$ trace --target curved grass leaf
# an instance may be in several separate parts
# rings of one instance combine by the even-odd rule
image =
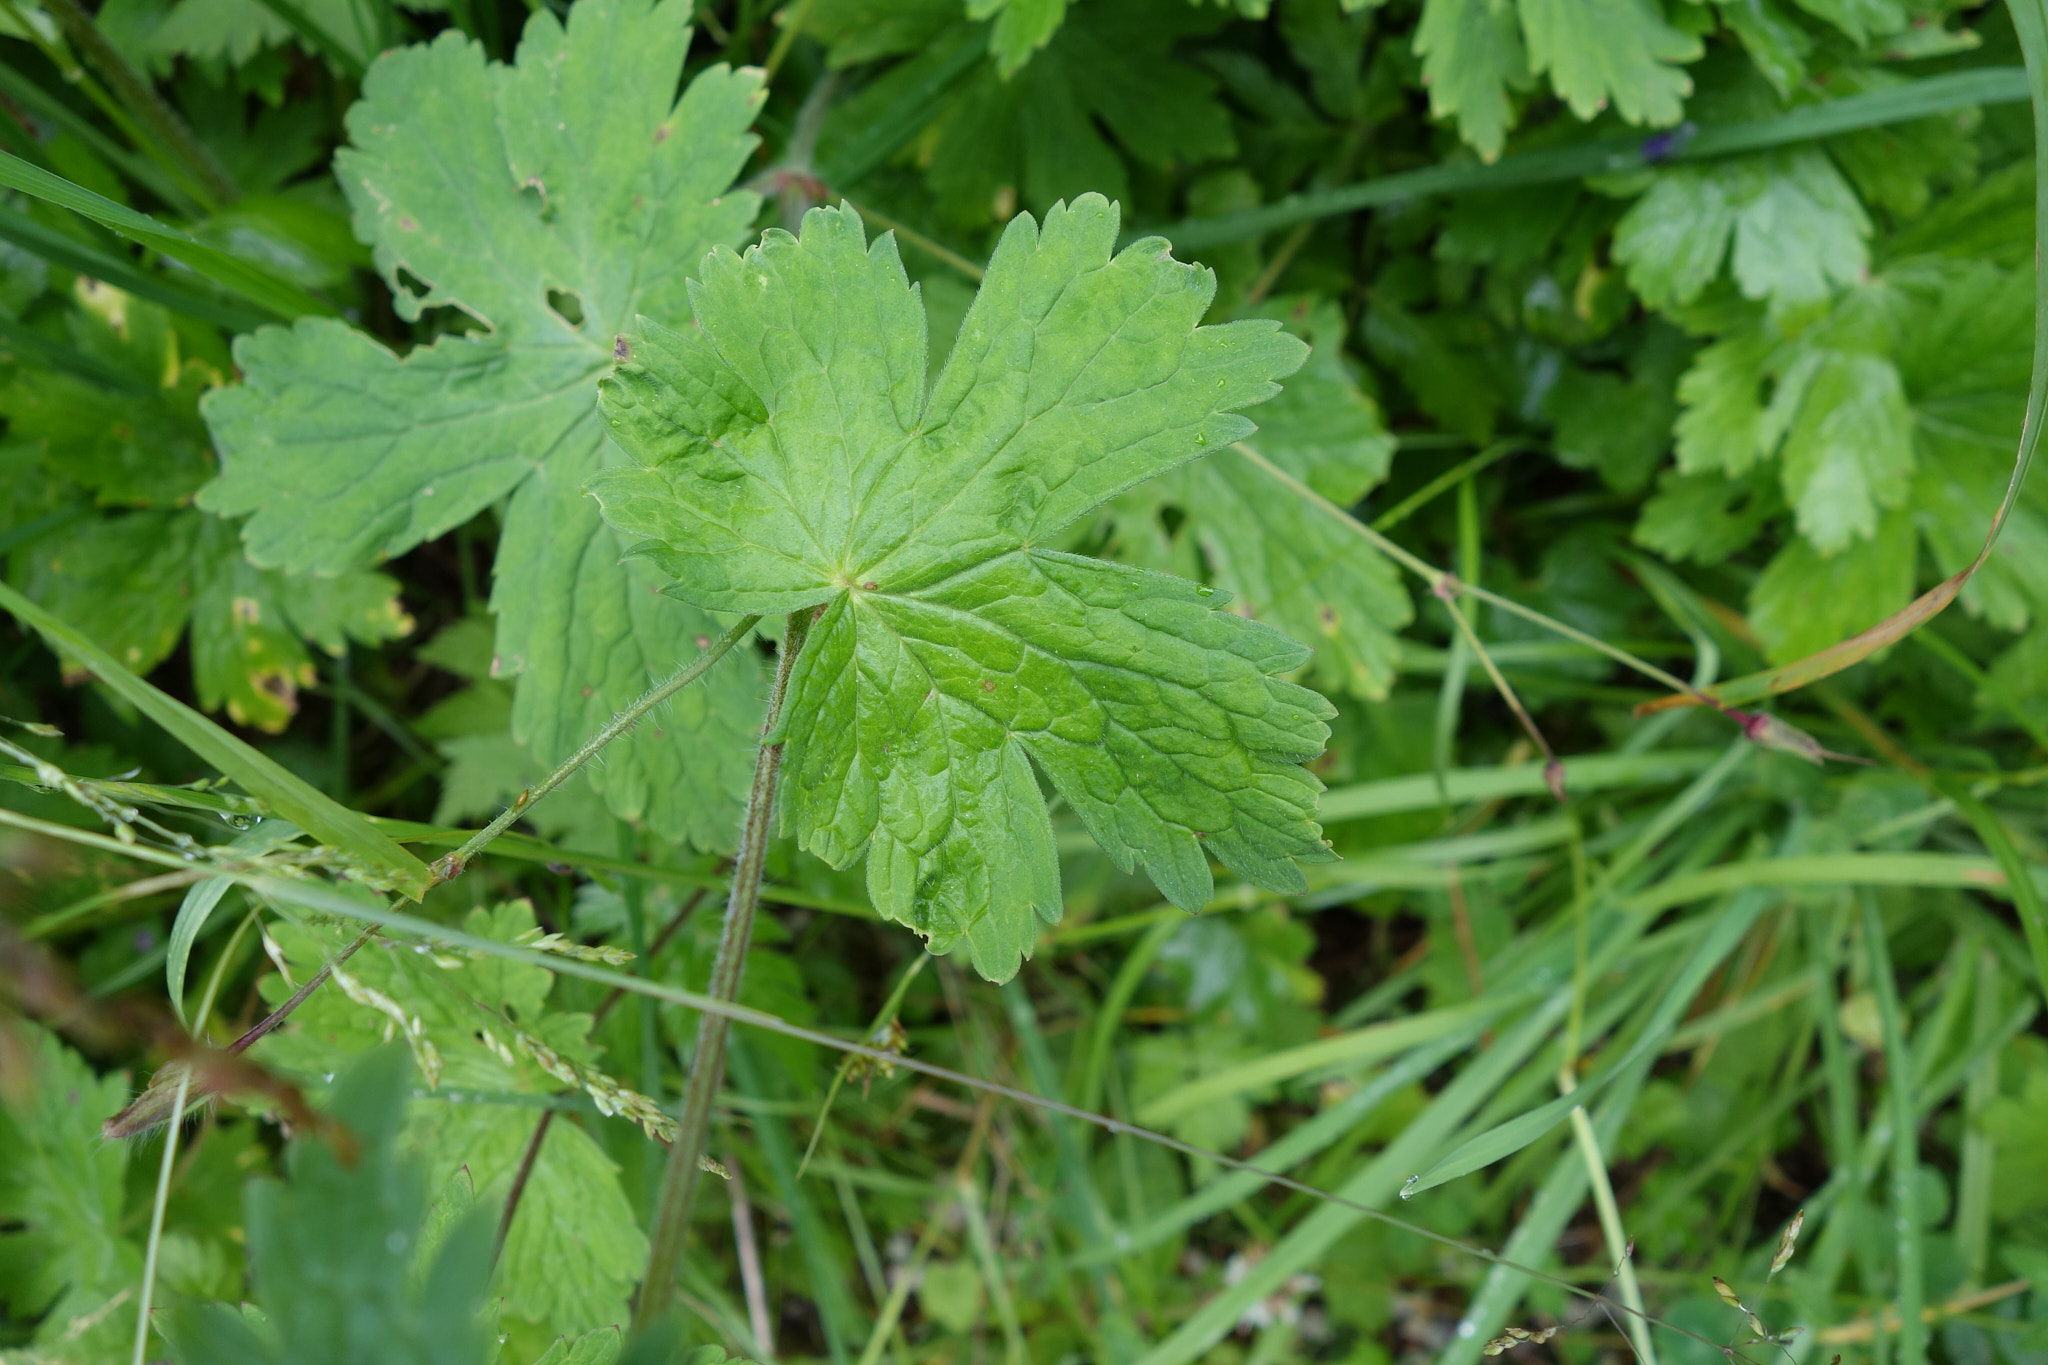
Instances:
[[[0,583],[0,607],[40,633],[51,646],[77,662],[211,766],[234,781],[277,816],[294,823],[319,841],[358,861],[364,879],[418,899],[432,882],[429,869],[358,813],[345,808],[223,728],[128,671],[89,638],[6,585]]]
[[[1972,825],[2003,871],[2036,969],[2037,985],[2048,996],[2048,898],[2044,898],[2040,873],[2027,862],[2001,819],[1962,783],[1946,779],[1937,784]]]
[[[184,314],[233,330],[246,330],[269,320],[269,313],[247,308],[229,299],[210,297],[143,270],[127,260],[85,244],[43,224],[15,209],[0,203],[0,239],[44,259]]]
[[[281,318],[333,314],[333,306],[251,263],[5,152],[0,152],[0,184],[82,215],[139,244],[182,262],[195,272]]]
[[[227,878],[212,876],[189,887],[176,915],[168,942],[166,962],[166,983],[171,1006],[180,1023],[185,1025],[184,987],[191,951],[214,910],[233,883]]]

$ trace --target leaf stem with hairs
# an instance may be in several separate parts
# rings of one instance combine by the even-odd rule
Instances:
[[[722,1076],[730,1018],[706,1012],[700,1020],[695,1052],[650,1238],[650,1251],[633,1320],[634,1331],[643,1331],[666,1311],[675,1291],[682,1248],[713,1107]],[[763,725],[763,739],[744,816],[725,920],[707,994],[720,1002],[736,1001],[759,898],[783,749],[776,731],[793,666],[802,649],[814,613],[807,608],[789,615]]]

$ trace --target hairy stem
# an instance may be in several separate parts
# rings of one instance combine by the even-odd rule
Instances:
[[[730,1018],[707,1013],[700,1020],[696,1046],[650,1238],[650,1251],[633,1322],[636,1333],[666,1312],[675,1290],[682,1249],[714,1101],[722,1077]],[[707,994],[722,1003],[736,1000],[758,902],[782,756],[782,743],[775,739],[790,676],[814,614],[807,608],[789,616],[763,726],[763,737],[744,817],[724,924]]]

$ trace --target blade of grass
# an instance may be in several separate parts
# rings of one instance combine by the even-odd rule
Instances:
[[[899,976],[896,984],[864,1034],[866,1040],[879,1042],[882,1035],[896,1019],[909,987],[931,959],[927,954],[919,953]],[[796,1178],[800,1180],[809,1166],[820,1142],[827,1130],[828,1120],[835,1100],[849,1073],[853,1060],[847,1057],[836,1070],[813,1123],[812,1134],[796,1172]]]
[[[1993,859],[1962,855],[1918,853],[1813,854],[1730,863],[1672,879],[1627,898],[1625,908],[1638,914],[1653,914],[1671,907],[1753,885],[1807,886],[1836,885],[1943,887],[2011,894],[2006,874]]]
[[[920,59],[924,64],[923,73],[902,92],[894,104],[868,122],[852,140],[821,161],[816,172],[829,185],[850,187],[885,161],[929,123],[937,107],[953,85],[981,62],[987,52],[985,31],[976,27],[960,29]]]
[[[207,921],[232,884],[227,878],[213,877],[197,883],[188,889],[175,918],[168,944],[167,966],[167,990],[172,1009],[180,1024],[187,1024],[184,1008],[184,983],[191,951]]]
[[[1004,1337],[1006,1362],[1010,1365],[1028,1365],[1030,1355],[1020,1325],[1005,1266],[994,1241],[974,1176],[969,1172],[955,1176],[970,1244],[994,1307]]]
[[[1500,460],[1522,448],[1519,442],[1502,441],[1486,448],[1436,477],[1375,518],[1370,524],[1374,531],[1389,532],[1443,493],[1467,481]]]
[[[259,0],[260,4],[278,18],[310,48],[324,58],[345,78],[360,83],[365,75],[365,63],[304,9],[292,0]],[[465,32],[469,31],[469,25],[462,25]]]
[[[1489,1264],[1507,1264],[1498,1254],[1389,1214],[1343,1192],[1320,1189],[1246,1161],[1038,1094],[908,1056],[899,1056],[785,1020],[778,1015],[572,958],[538,952],[409,915],[382,904],[358,900],[318,881],[287,878],[242,867],[223,867],[222,873],[273,901],[320,911],[370,926],[358,941],[367,941],[370,931],[393,931],[481,955],[583,979],[819,1046],[885,1063],[1116,1134],[1126,1134],[1222,1168],[1252,1174],[1263,1181],[1320,1202],[1319,1213],[1335,1209],[1352,1219],[1368,1218]],[[1437,1099],[1455,1094],[1465,1113],[1524,1061],[1569,1009],[1569,989],[1557,992],[1540,1010],[1542,1028],[1517,1033],[1527,1038],[1527,1050],[1488,1052],[1493,1065],[1461,1091],[1462,1074]],[[126,846],[110,836],[25,816],[0,806],[0,825],[158,865],[181,866],[177,856],[145,846]],[[1603,965],[1625,954],[1642,932],[1625,917],[1612,917],[1598,928]],[[1574,1281],[1525,1265],[1510,1267],[1580,1297],[1595,1297]],[[1443,1137],[1435,1133],[1421,1136],[1405,1152]],[[1705,1339],[1658,1319],[1658,1324],[1701,1342]],[[2030,1012],[2011,1021],[2015,1032],[2031,1018]]]
[[[0,343],[4,343],[5,349],[34,360],[46,367],[101,386],[132,394],[147,394],[148,388],[132,374],[122,371],[70,346],[54,340],[12,318],[0,317]]]
[[[1391,1063],[1355,1092],[1295,1127],[1258,1154],[1263,1170],[1290,1171],[1342,1139],[1400,1090],[1427,1077],[1480,1040],[1485,1026],[1474,1026],[1417,1049]],[[1113,1244],[1084,1248],[1072,1259],[1075,1266],[1121,1258],[1145,1251],[1257,1194],[1264,1182],[1256,1175],[1235,1170],[1221,1175],[1128,1231],[1121,1230]]]
[[[2044,898],[2036,869],[2027,864],[2001,819],[1960,781],[1944,780],[1936,783],[1967,819],[1997,861],[2014,904],[2035,967],[2037,984],[2048,999],[2048,898]]]
[[[22,106],[85,144],[95,155],[143,187],[183,211],[199,217],[204,211],[198,201],[181,184],[148,159],[125,150],[90,120],[11,65],[0,60],[0,91]]]
[[[203,716],[129,672],[81,632],[1,583],[0,606],[41,634],[50,645],[80,663],[113,692],[122,697],[213,768],[233,780],[275,814],[361,862],[366,874],[417,900],[432,882],[428,868],[360,815],[336,803],[268,757]]]
[[[1602,791],[1667,785],[1689,779],[1712,765],[1725,752],[1719,747],[1682,749],[1637,755],[1600,755],[1562,759],[1565,783],[1576,796]],[[1432,808],[1439,802],[1432,773],[1424,773],[1331,789],[1322,795],[1317,816],[1324,824]],[[1547,794],[1541,763],[1451,769],[1443,778],[1453,804]]]
[[[1626,1237],[1602,1149],[1601,1140],[1583,1106],[1572,1108],[1570,1119],[1576,1146],[1585,1167],[1610,1261],[1616,1265],[1621,1298],[1633,1313],[1625,1327],[1642,1365],[1657,1365],[1657,1356],[1632,1256],[1633,1242]],[[1569,1083],[1571,1073],[1567,1070],[1561,1077]]]
[[[1057,1201],[1064,1206],[1066,1219],[1088,1246],[1111,1241],[1120,1234],[1099,1191],[1087,1149],[1072,1119],[1055,1114],[1050,1123],[1058,1174]],[[1024,1072],[1039,1093],[1059,1099],[1058,1075],[1038,1023],[1036,1010],[1020,976],[1000,988],[1000,996],[1024,1061]],[[1089,1266],[1097,1292],[1098,1331],[1107,1342],[1118,1346],[1142,1340],[1126,1309],[1123,1289],[1105,1264]]]
[[[1268,1254],[1235,1283],[1201,1305],[1170,1334],[1142,1357],[1138,1365],[1184,1365],[1200,1358],[1236,1326],[1247,1307],[1275,1293],[1288,1279],[1321,1259],[1334,1243],[1365,1217],[1379,1214],[1378,1206],[1394,1198],[1404,1178],[1431,1149],[1442,1146],[1490,1092],[1524,1065],[1568,1011],[1570,991],[1561,989],[1463,1069],[1374,1159],[1337,1189],[1341,1203],[1323,1203],[1290,1229]]]
[[[1131,231],[1128,237],[1165,236],[1182,254],[1251,238],[1302,222],[1396,204],[1431,195],[1455,195],[1558,182],[1641,169],[1658,162],[1650,148],[1668,140],[1624,135],[1507,156],[1491,164],[1467,160],[1384,176],[1318,193],[1292,195],[1254,209]],[[1794,144],[1865,128],[1881,127],[1980,105],[2025,101],[2029,96],[2028,73],[2018,68],[1997,67],[1947,73],[1888,88],[1801,107],[1770,118],[1695,130],[1679,149],[1662,155],[1662,162],[1691,161]]]
[[[1986,1282],[1990,1249],[1996,1154],[1996,1144],[1983,1125],[1984,1114],[1997,1097],[1999,1077],[1996,1059],[1987,1059],[1973,1070],[1966,1085],[1956,1198],[1955,1237],[1963,1261],[1965,1286],[1981,1286]],[[1979,950],[1976,988],[1973,994],[1972,1042],[1980,1045],[1994,1034],[1998,1019],[2001,992],[1997,958],[1988,948]]]
[[[212,298],[142,270],[131,262],[59,232],[4,204],[0,204],[0,238],[41,258],[181,313],[235,331],[248,330],[272,319],[267,313],[251,310],[230,300]]]
[[[285,321],[309,314],[331,316],[337,309],[297,286],[253,264],[12,155],[0,151],[0,184],[79,214],[125,237],[184,264],[200,275]]]
[[[796,1151],[787,1120],[782,1115],[756,1111],[751,1117],[754,1144],[769,1172],[773,1194],[788,1215],[793,1236],[808,1270],[810,1297],[817,1310],[829,1357],[838,1365],[851,1360],[850,1343],[861,1339],[865,1328],[845,1288],[850,1267],[844,1264],[826,1229],[826,1222],[796,1172]],[[738,1093],[768,1098],[779,1088],[772,1083],[773,1069],[763,1065],[753,1042],[741,1035],[728,1041],[728,1062]]]
[[[1101,1109],[1104,1075],[1110,1063],[1111,1051],[1126,1010],[1148,971],[1167,942],[1182,929],[1187,920],[1180,916],[1160,918],[1129,950],[1097,1008],[1085,1055],[1084,1069],[1074,1092],[1077,1104],[1084,1109]]]
[[[1195,1110],[1241,1094],[1328,1067],[1372,1063],[1497,1020],[1501,1015],[1532,1003],[1540,989],[1501,989],[1465,1004],[1432,1010],[1277,1051],[1206,1075],[1171,1090],[1143,1104],[1134,1117],[1145,1126],[1165,1126]]]
[[[1900,1365],[1925,1365],[1927,1344],[1922,1312],[1925,1305],[1925,1256],[1917,1187],[1919,1164],[1912,1059],[1906,1047],[1903,1014],[1885,928],[1874,897],[1865,891],[1860,897],[1863,935],[1870,962],[1872,986],[1877,1002],[1886,1064],[1892,1175],[1891,1203],[1895,1241],[1898,1308],[1901,1320],[1896,1358]]]
[[[1708,933],[1691,959],[1655,1004],[1631,1054],[1630,1068],[1590,1124],[1599,1148],[1614,1145],[1659,1052],[1710,974],[1731,954],[1769,902],[1766,893],[1752,890],[1732,898],[1712,915]],[[1508,1244],[1513,1260],[1526,1263],[1546,1256],[1587,1193],[1589,1179],[1585,1162],[1573,1152],[1559,1158],[1526,1209]],[[1474,1365],[1482,1346],[1500,1330],[1531,1284],[1524,1271],[1495,1266],[1470,1301],[1437,1365]],[[1625,1305],[1635,1322],[1634,1305]],[[1656,1046],[1640,1047],[1648,1039]]]
[[[150,1312],[170,1187],[175,1169],[175,1156],[190,1083],[191,1072],[188,1066],[178,1084],[165,1133],[159,1174],[153,1198],[150,1224],[138,1299],[137,1324],[132,1353],[132,1365],[145,1365],[150,1327]]]

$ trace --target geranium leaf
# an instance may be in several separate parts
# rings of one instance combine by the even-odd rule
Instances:
[[[1210,581],[1233,594],[1245,612],[1300,639],[1318,642],[1309,673],[1320,687],[1384,699],[1398,667],[1396,632],[1412,618],[1411,604],[1391,563],[1231,450],[1183,466],[1132,491],[1114,503],[1117,557],[1144,567],[1195,574],[1203,571],[1191,552],[1198,546]],[[1260,409],[1261,428],[1253,441],[1259,452],[1339,506],[1351,506],[1384,479],[1396,445],[1373,399],[1361,391],[1341,352],[1346,321],[1335,305],[1305,299],[1278,301],[1261,310],[1313,343],[1309,359],[1278,397]]]
[[[682,274],[711,246],[740,238],[759,201],[729,185],[754,144],[746,129],[762,98],[758,73],[712,66],[674,94],[689,37],[684,4],[598,0],[576,7],[566,28],[546,12],[530,21],[515,66],[494,65],[457,33],[379,58],[348,121],[354,145],[337,156],[337,171],[402,317],[454,308],[483,327],[400,355],[338,321],[309,321],[240,338],[235,354],[248,382],[211,395],[203,408],[223,457],[223,474],[200,495],[208,510],[241,517],[251,560],[297,573],[335,574],[439,536],[512,494],[492,605],[499,617],[498,672],[519,675],[513,732],[549,764],[695,652],[695,638],[723,631],[701,611],[656,594],[619,562],[624,551],[580,498],[580,484],[611,455],[592,403],[615,334],[641,311],[677,320],[688,314]],[[743,661],[716,671],[704,685],[612,748],[592,777],[619,816],[648,820],[661,836],[717,845],[732,837],[757,703],[757,673]]]
[[[786,816],[804,846],[841,868],[865,856],[873,903],[944,951],[964,939],[981,973],[1007,979],[1061,903],[1052,835],[1034,763],[1122,869],[1142,864],[1171,901],[1195,911],[1213,892],[1208,854],[1263,887],[1300,888],[1298,861],[1328,858],[1312,813],[1319,783],[1298,765],[1321,750],[1331,709],[1320,696],[1272,676],[1300,666],[1307,652],[1272,629],[1219,610],[1226,598],[1189,582],[1040,548],[1063,527],[1132,486],[1254,431],[1238,410],[1269,399],[1307,351],[1269,319],[1198,327],[1215,288],[1209,271],[1174,261],[1164,241],[1145,238],[1111,257],[1120,215],[1106,199],[1091,195],[1008,226],[946,366],[927,395],[925,314],[887,235],[871,244],[851,208],[812,210],[798,238],[775,231],[743,256],[714,253],[693,292],[698,328],[679,334],[643,320],[602,400],[607,423],[641,466],[605,470],[592,484],[608,519],[676,580],[670,591],[708,609],[761,613],[821,609],[794,674],[781,732],[788,742]]]

